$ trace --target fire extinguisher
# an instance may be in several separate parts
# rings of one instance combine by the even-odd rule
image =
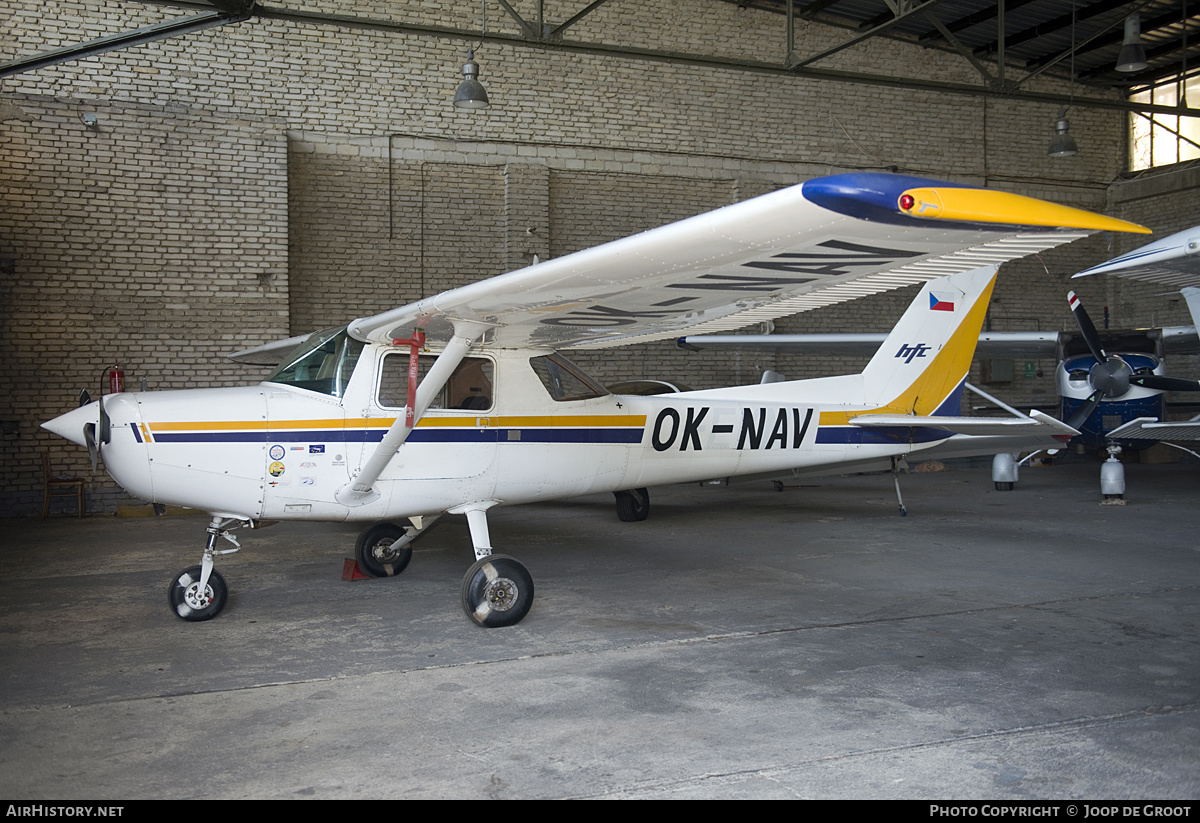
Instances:
[[[122,368],[118,365],[114,365],[105,370],[105,377],[107,377],[108,388],[108,393],[119,393],[125,391],[124,372]]]

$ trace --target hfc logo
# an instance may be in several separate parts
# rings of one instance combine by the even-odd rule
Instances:
[[[914,345],[903,344],[895,356],[897,358],[905,358],[905,364],[910,364],[915,357],[925,357],[927,352],[931,351],[931,347],[922,343]]]

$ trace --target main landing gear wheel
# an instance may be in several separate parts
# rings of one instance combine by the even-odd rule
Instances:
[[[462,605],[468,617],[479,626],[489,628],[513,625],[520,622],[528,613],[534,598],[534,587],[532,578],[526,568],[514,558],[503,555],[490,555],[479,560],[469,568],[464,577],[462,589]]]
[[[201,567],[197,565],[186,569],[177,576],[168,589],[168,599],[171,610],[181,619],[191,622],[210,620],[218,615],[226,604],[228,593],[227,585],[221,574],[213,570],[202,592],[200,588]]]
[[[364,572],[373,577],[385,577],[398,575],[406,568],[412,557],[411,543],[392,550],[391,545],[406,533],[406,528],[395,523],[377,523],[363,530],[356,541],[355,556],[358,565]]]
[[[634,522],[647,520],[650,505],[648,489],[640,488],[634,490],[615,492],[617,516],[622,522]]]

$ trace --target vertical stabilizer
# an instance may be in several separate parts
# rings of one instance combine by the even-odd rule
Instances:
[[[866,402],[885,412],[922,415],[959,414],[962,386],[969,370],[988,305],[998,266],[987,266],[927,282],[901,319],[883,343],[862,374]]]

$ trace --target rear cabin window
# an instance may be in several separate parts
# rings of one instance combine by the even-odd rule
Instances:
[[[465,358],[455,370],[446,385],[430,404],[429,409],[486,410],[492,408],[494,364],[486,358]],[[405,353],[389,353],[383,358],[376,398],[380,407],[397,409],[406,406],[409,363],[409,355]],[[432,356],[420,356],[418,364],[418,386],[425,377],[436,358]]]
[[[529,359],[531,366],[547,391],[554,400],[563,402],[581,400],[604,396],[609,393],[575,364],[558,354],[552,354]]]

